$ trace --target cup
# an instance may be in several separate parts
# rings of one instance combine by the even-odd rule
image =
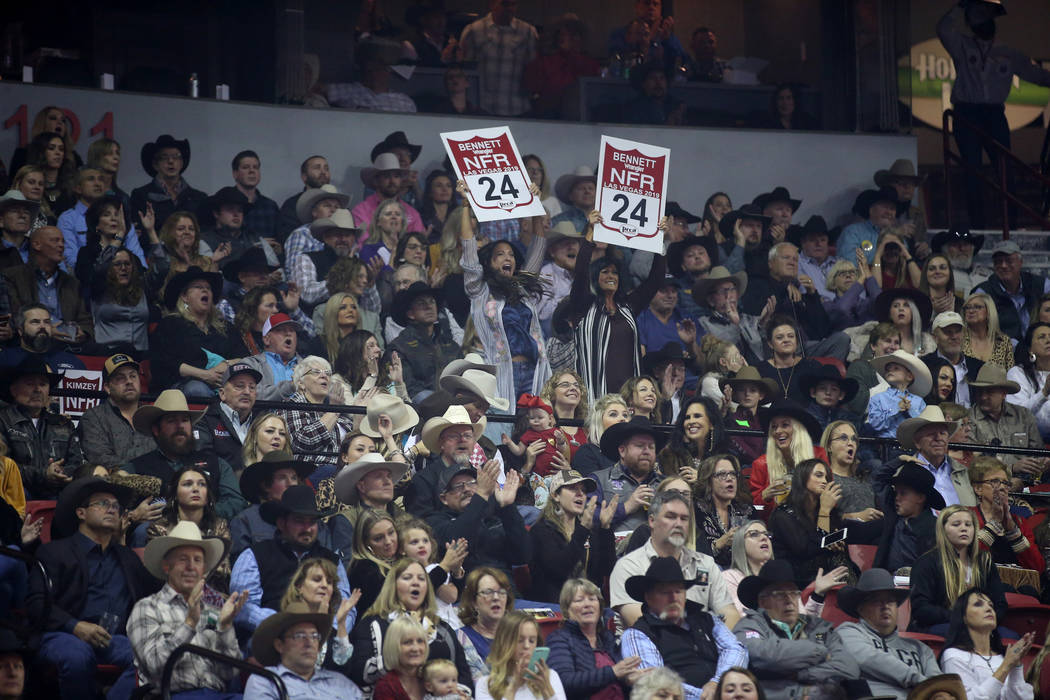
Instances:
[[[115,635],[120,632],[121,616],[111,612],[104,612],[100,617],[98,622],[99,626],[106,630],[111,635]]]

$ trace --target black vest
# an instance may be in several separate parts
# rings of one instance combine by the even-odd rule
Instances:
[[[696,602],[686,601],[686,620],[689,629],[661,620],[645,608],[642,616],[632,627],[651,639],[661,655],[665,666],[680,674],[688,684],[701,688],[714,677],[719,654],[718,646],[713,637],[714,622],[710,614],[703,611]]]
[[[261,607],[279,610],[285,592],[301,561],[309,558],[318,557],[328,559],[338,566],[340,560],[334,553],[316,542],[306,552],[298,553],[281,538],[280,533],[276,532],[274,538],[256,543],[251,548],[257,563],[262,591]]]
[[[176,469],[184,465],[193,465],[208,478],[210,492],[218,499],[220,471],[218,459],[214,454],[207,452],[194,452],[182,458],[175,466],[158,449],[135,458],[130,462],[136,474],[158,477],[161,481],[161,493],[163,494],[167,489]]]

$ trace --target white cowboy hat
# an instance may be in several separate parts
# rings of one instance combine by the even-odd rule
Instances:
[[[945,427],[950,435],[956,431],[958,423],[948,421],[940,407],[933,405],[924,409],[918,417],[906,419],[898,426],[896,434],[901,447],[906,450],[914,449],[914,435],[919,429],[931,425],[940,425]]]
[[[459,376],[452,375],[440,377],[439,383],[441,388],[455,395],[457,391],[464,391],[481,397],[494,408],[505,411],[509,408],[510,404],[509,400],[498,396],[497,380],[494,374],[485,371],[474,369],[467,369]]]
[[[313,208],[317,203],[326,199],[335,199],[339,201],[341,208],[345,208],[351,200],[351,195],[339,192],[336,187],[330,184],[326,184],[318,188],[311,188],[304,191],[296,201],[296,215],[301,224],[310,224],[313,220],[311,212]]]
[[[226,545],[219,537],[203,537],[197,524],[191,521],[184,520],[178,522],[170,531],[168,535],[154,538],[147,543],[143,556],[143,562],[146,569],[156,578],[166,581],[168,577],[163,568],[163,561],[168,552],[177,547],[186,546],[200,547],[204,552],[206,577],[217,566],[225,553]]]
[[[171,413],[188,413],[192,424],[198,422],[205,412],[204,410],[196,411],[190,410],[185,396],[181,390],[169,389],[162,392],[152,405],[144,406],[137,409],[133,416],[132,424],[137,431],[148,436],[152,437],[151,429],[155,422],[160,419],[163,415]]]
[[[375,190],[374,179],[380,172],[393,171],[398,171],[402,176],[406,175],[409,171],[402,169],[398,158],[395,154],[388,152],[384,152],[379,154],[374,160],[372,166],[363,169],[361,173],[361,179],[365,186]]]
[[[345,207],[337,210],[330,217],[317,219],[309,225],[309,229],[312,235],[319,240],[323,241],[325,233],[332,230],[341,230],[346,231],[359,238],[364,231],[355,224],[352,214]]]
[[[462,406],[455,405],[449,407],[443,416],[432,418],[425,423],[421,435],[421,440],[433,455],[439,452],[438,441],[442,432],[447,428],[453,426],[464,426],[472,428],[476,440],[484,431],[488,422],[483,418],[476,423],[472,422],[468,413]]]
[[[485,363],[484,359],[480,354],[471,352],[466,354],[464,358],[454,360],[448,363],[439,377],[454,376],[462,376],[463,372],[469,369],[481,370],[494,375],[497,371],[495,365]]]
[[[382,469],[389,469],[392,480],[396,483],[404,476],[408,469],[408,465],[403,463],[386,461],[381,454],[373,452],[365,454],[358,460],[342,468],[334,479],[334,489],[337,499],[342,503],[355,506],[359,501],[359,494],[356,488],[357,483],[368,473]]]
[[[396,435],[412,428],[418,424],[419,416],[413,408],[405,404],[399,397],[389,394],[378,394],[369,401],[366,410],[366,417],[359,427],[360,432],[367,436],[374,438],[381,437],[378,428],[380,415],[387,414],[393,423],[392,433]]]
[[[870,361],[871,366],[881,375],[887,363],[896,363],[906,366],[915,378],[908,388],[908,392],[924,398],[931,390],[933,385],[932,378],[928,366],[914,355],[903,350],[898,349],[892,353],[875,358]]]

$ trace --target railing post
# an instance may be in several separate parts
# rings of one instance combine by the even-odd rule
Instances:
[[[1003,223],[1003,240],[1009,240],[1010,227],[1009,214],[1009,200],[1007,186],[1007,159],[1001,152],[998,157],[1002,207]]]
[[[945,188],[945,205],[950,227],[954,222],[954,212],[952,204],[953,198],[951,181],[950,144],[951,114],[952,116],[952,110],[945,110],[942,119],[942,133]]]

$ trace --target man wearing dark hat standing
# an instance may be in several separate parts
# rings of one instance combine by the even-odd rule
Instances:
[[[450,326],[439,318],[438,311],[441,296],[439,291],[424,283],[415,283],[406,290],[396,294],[392,316],[397,323],[405,327],[404,331],[390,343],[390,348],[398,352],[402,359],[404,381],[410,397],[417,401],[438,388],[439,375],[446,365],[462,355],[461,348],[453,341]]]
[[[877,188],[890,187],[897,193],[898,207],[897,225],[902,228],[902,234],[916,241],[915,255],[924,261],[931,252],[927,239],[926,216],[920,196],[918,204],[913,203],[915,191],[925,181],[926,177],[917,175],[914,163],[908,159],[896,159],[889,169],[881,169],[875,172],[873,179]]]
[[[298,332],[302,330],[302,326],[286,314],[278,313],[272,315],[263,325],[262,331],[263,341],[263,349],[261,353],[244,358],[244,363],[259,374],[257,382],[258,398],[267,401],[287,400],[295,392],[292,377],[295,368],[302,358],[298,353]]]
[[[670,344],[676,345],[686,353],[700,358],[697,329],[695,319],[698,314],[689,313],[681,306],[687,297],[692,306],[692,298],[687,294],[682,292],[679,281],[671,275],[667,275],[646,309],[639,314],[636,320],[640,345],[644,349],[643,364],[653,364],[648,358],[649,353],[655,353]],[[687,386],[695,386],[696,378],[695,369],[689,365],[687,369]]]
[[[26,604],[37,620],[42,620],[43,638],[39,654],[40,659],[56,666],[61,698],[92,700],[95,696],[96,664],[114,664],[123,672],[111,692],[113,697],[128,697],[135,686],[133,654],[129,640],[123,633],[134,602],[159,589],[159,582],[151,576],[133,550],[119,543],[121,515],[134,498],[129,489],[89,476],[68,484],[58,500],[52,525],[52,542],[41,545],[35,554],[55,584],[53,588],[37,573],[31,574]],[[43,620],[45,609],[49,610],[49,616]]]
[[[563,220],[572,223],[578,233],[582,234],[588,226],[587,217],[588,213],[594,209],[596,193],[596,176],[592,168],[585,166],[579,166],[571,173],[560,176],[555,183],[555,192],[557,197],[565,206],[562,212],[552,218],[551,223],[552,227],[557,227]]]
[[[56,387],[61,377],[50,369],[40,357],[30,356],[14,367],[4,370],[0,378],[0,397],[11,402],[0,411],[0,438],[7,447],[9,457],[19,465],[28,500],[53,500],[71,480],[73,475],[83,462],[83,455],[74,425],[69,419],[50,410],[50,391]]]
[[[714,700],[716,687],[723,674],[733,667],[748,667],[748,652],[719,618],[686,597],[686,590],[695,582],[684,576],[678,561],[670,557],[654,558],[644,575],[633,576],[626,581],[627,591],[633,598],[644,601],[641,617],[623,634],[622,649],[624,657],[636,656],[641,659],[640,669],[666,667],[682,675],[685,698],[689,700]]]
[[[263,249],[257,246],[249,248],[221,268],[226,282],[223,286],[227,291],[224,297],[216,305],[228,323],[233,323],[244,297],[253,289],[269,284],[276,284],[278,276],[272,274],[281,267],[270,264]],[[288,296],[292,297],[298,309],[298,296],[295,287],[291,285]]]
[[[130,197],[130,213],[141,225],[141,216],[146,213],[148,205],[152,207],[156,222],[162,223],[175,211],[197,211],[207,198],[206,194],[191,187],[182,176],[190,163],[190,145],[188,140],[177,140],[165,133],[155,141],[144,144],[140,155],[143,168],[152,179],[149,183],[133,190]]]
[[[277,224],[279,209],[275,201],[261,194],[258,189],[261,178],[261,160],[254,150],[244,150],[236,154],[232,161],[232,176],[237,188],[247,199],[250,208],[245,215],[245,227],[265,239],[277,242]]]
[[[745,204],[738,209],[727,213],[719,223],[719,229],[726,240],[722,248],[728,252],[722,264],[730,271],[734,273],[746,270],[748,274],[764,273],[767,268],[769,249],[773,242],[765,230],[771,222],[770,217],[763,215],[758,207],[752,204]]]
[[[202,228],[200,239],[208,247],[207,254],[225,244],[230,246],[230,254],[222,260],[219,267],[224,268],[242,256],[253,247],[261,247],[266,257],[267,264],[277,270],[280,265],[278,255],[279,247],[274,239],[265,241],[261,235],[245,227],[246,212],[252,207],[247,198],[237,187],[228,186],[220,189],[214,194],[199,208],[198,213]]]
[[[760,210],[763,216],[769,217],[770,221],[768,232],[770,237],[775,244],[784,241],[791,223],[794,214],[801,205],[801,199],[793,199],[785,186],[777,186],[770,192],[761,194],[755,197],[752,203]]]
[[[769,700],[787,700],[808,695],[818,686],[826,684],[837,685],[842,681],[856,678],[860,670],[850,656],[830,653],[828,646],[829,637],[834,628],[832,624],[818,616],[803,614],[799,609],[799,593],[791,563],[785,560],[768,560],[758,574],[745,577],[738,586],[738,596],[747,610],[744,617],[733,629],[734,634],[747,650],[750,667],[757,675]]]
[[[856,585],[843,588],[838,595],[838,604],[842,611],[853,617],[859,617],[860,621],[842,623],[832,632],[828,646],[833,657],[853,658],[860,670],[860,678],[867,681],[874,696],[891,696],[902,700],[906,700],[909,690],[928,678],[941,673],[931,647],[921,641],[901,637],[897,632],[898,605],[908,598],[908,589],[896,588],[891,572],[880,568],[872,568],[862,573]]]
[[[1021,250],[1015,241],[1000,241],[993,250],[992,255],[994,274],[971,291],[987,293],[994,300],[998,314],[1000,330],[1009,337],[1021,338],[1030,324],[1033,315],[1037,310],[1041,297],[1050,291],[1050,278],[1033,274],[1022,270],[1023,260]]]
[[[852,211],[864,220],[846,226],[839,238],[836,248],[836,255],[844,260],[856,261],[856,250],[862,250],[869,264],[873,263],[880,232],[884,229],[893,226],[896,220],[897,200],[896,192],[891,188],[882,188],[878,190],[867,190],[860,193],[855,200]]]
[[[802,227],[790,227],[786,239],[800,249],[799,262],[799,273],[812,279],[817,291],[824,300],[832,302],[835,298],[835,293],[827,288],[827,275],[831,268],[840,259],[830,253],[830,246],[833,242],[824,219],[820,216],[811,216]]]
[[[993,271],[986,266],[977,264],[975,260],[975,254],[983,245],[986,238],[982,235],[972,235],[968,229],[959,227],[952,227],[934,235],[931,242],[932,252],[944,255],[950,263],[955,284],[955,292],[963,297],[968,296],[973,289],[989,279]]]
[[[610,459],[617,460],[612,467],[595,472],[590,476],[597,481],[599,487],[596,493],[599,502],[611,500],[615,495],[620,497],[617,513],[613,517],[612,526],[617,530],[633,530],[646,521],[645,509],[653,496],[655,488],[663,478],[657,466],[656,455],[666,441],[666,436],[655,429],[646,417],[636,417],[625,423],[619,423],[609,427],[602,436],[600,448],[603,454]]]
[[[384,139],[373,147],[370,158],[374,162],[380,153],[391,153],[396,156],[403,173],[400,193],[397,198],[418,210],[419,206],[418,199],[419,194],[417,185],[418,179],[418,171],[412,169],[412,165],[418,158],[422,149],[421,145],[409,143],[406,134],[402,131],[396,131],[387,135]],[[374,193],[366,186],[365,193],[366,198]]]
[[[237,474],[244,469],[242,450],[254,416],[254,406],[258,396],[258,385],[262,378],[261,373],[247,362],[238,362],[229,366],[224,374],[222,384],[219,389],[219,402],[209,405],[195,428],[198,449],[212,453],[227,461]]]
[[[18,189],[11,189],[0,198],[0,269],[16,266],[27,262],[29,249],[28,237],[40,207],[39,203],[30,201]]]
[[[103,382],[108,398],[84,412],[80,419],[79,429],[85,460],[94,465],[101,465],[109,469],[118,467],[141,455],[153,450],[156,446],[151,438],[136,431],[132,424],[133,416],[140,406],[141,388],[140,364],[128,355],[121,353],[107,358],[103,370]]]
[[[284,245],[286,279],[293,279],[292,271],[298,257],[307,253],[322,250],[325,244],[311,233],[310,223],[318,219],[329,219],[339,208],[346,208],[351,199],[348,194],[338,191],[334,185],[325,184],[315,188],[309,188],[296,197],[291,211],[295,219],[295,226],[287,235]]]
[[[1042,449],[1045,443],[1041,436],[1036,419],[1028,408],[1006,401],[1007,395],[1014,394],[1021,390],[1019,384],[1008,379],[1004,369],[989,362],[982,366],[974,379],[966,379],[973,399],[970,411],[974,425],[974,441],[979,444],[996,445]],[[1014,479],[1027,484],[1039,482],[1050,460],[1045,458],[1000,454],[998,458],[1007,465],[1011,466]],[[1022,487],[1022,483],[1015,482],[1015,486]]]
[[[305,559],[316,557],[327,559],[337,566],[338,588],[344,601],[350,597],[350,589],[347,575],[339,554],[318,543],[318,530],[322,519],[331,513],[320,512],[317,508],[313,489],[306,485],[296,485],[286,489],[279,500],[264,502],[260,508],[260,515],[264,521],[276,526],[274,538],[256,543],[242,552],[235,562],[231,576],[231,590],[247,590],[248,600],[237,619],[238,627],[250,632],[256,629],[263,620],[280,610],[282,598],[300,562]],[[347,620],[347,627],[351,629],[356,615],[352,611]],[[349,550],[350,542],[340,543]]]
[[[668,245],[666,258],[668,271],[678,282],[681,290],[692,290],[699,281],[709,276],[714,266],[718,264],[720,251],[713,237],[709,236],[703,237],[690,235]],[[699,301],[686,294],[680,294],[677,305],[684,316],[694,318],[699,315]]]
[[[883,504],[884,520],[882,534],[874,562],[875,567],[895,571],[903,567],[911,567],[919,556],[933,548],[936,543],[936,517],[933,511],[943,510],[946,502],[936,489],[933,475],[918,464],[902,463],[897,469],[890,482],[892,499]]]

